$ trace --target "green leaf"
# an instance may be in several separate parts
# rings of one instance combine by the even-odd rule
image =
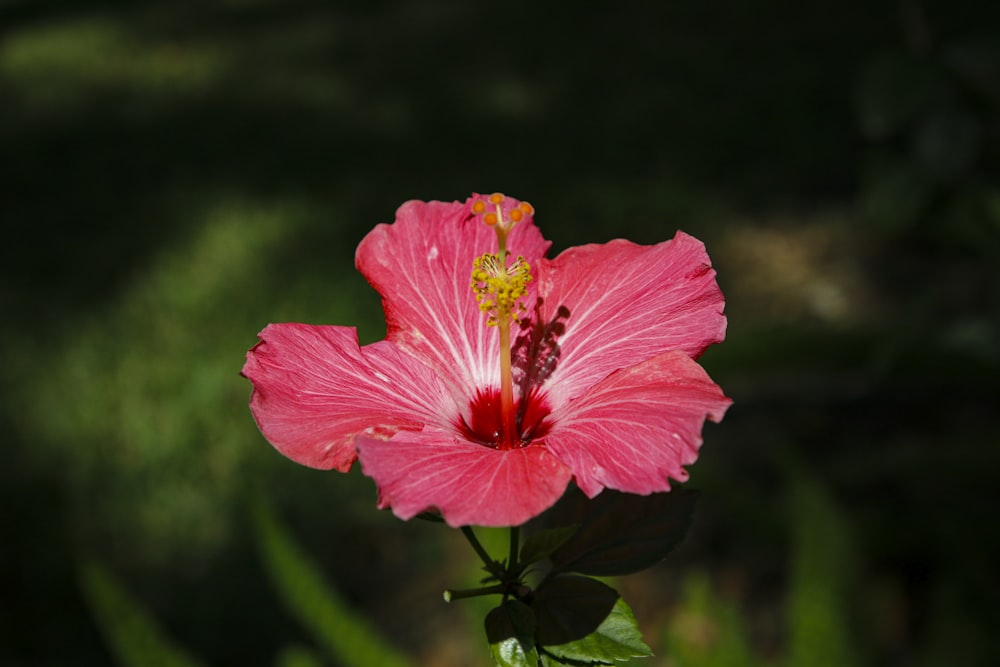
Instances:
[[[535,667],[538,659],[534,644],[536,622],[534,613],[528,605],[516,600],[507,600],[488,614],[485,620],[485,627],[491,653],[497,665],[501,667]]]
[[[165,667],[198,667],[201,663],[166,635],[151,615],[133,598],[107,569],[95,562],[87,562],[80,567],[80,581],[83,594],[97,625],[117,663],[123,667],[142,666]]]
[[[276,656],[275,663],[275,667],[324,667],[324,664],[320,657],[311,650],[301,646],[294,645],[285,648]]]
[[[860,664],[851,626],[856,617],[852,586],[856,575],[856,546],[848,518],[819,480],[800,470],[792,479],[790,491],[793,536],[788,609],[788,630],[789,644],[787,664],[820,667]]]
[[[404,655],[390,646],[326,581],[320,569],[303,551],[281,524],[269,506],[261,501],[255,504],[253,515],[258,545],[264,566],[276,590],[288,609],[309,631],[330,657],[345,667],[367,667],[374,664],[383,667],[408,667],[411,663]]]
[[[697,492],[684,489],[676,489],[668,493],[660,493],[644,496],[605,491],[595,499],[587,502],[587,512],[580,529],[551,555],[554,572],[571,572],[599,576],[616,576],[638,572],[660,562],[682,540],[689,528],[697,498]]]
[[[572,575],[557,577],[546,582],[537,592],[531,604],[537,623],[536,639],[542,651],[561,661],[607,664],[652,655],[652,651],[643,640],[632,611],[616,591],[600,581],[586,577]]]
[[[575,534],[579,527],[578,524],[556,528],[542,530],[527,537],[522,546],[519,557],[519,562],[523,565],[528,565],[547,557]]]

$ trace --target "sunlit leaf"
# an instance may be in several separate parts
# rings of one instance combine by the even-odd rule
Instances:
[[[536,638],[542,650],[560,660],[607,664],[636,657],[648,656],[653,653],[643,640],[632,611],[615,590],[597,580],[579,576],[561,576],[550,580],[538,590],[531,604],[537,620]]]
[[[537,659],[537,654],[534,647],[534,637],[536,625],[534,613],[528,605],[516,600],[507,600],[490,612],[485,619],[485,626],[491,654],[499,667],[535,667]]]

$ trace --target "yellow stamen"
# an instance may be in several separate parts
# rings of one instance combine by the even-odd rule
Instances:
[[[487,326],[496,326],[503,321],[509,322],[519,319],[519,315],[526,310],[520,299],[527,293],[527,284],[531,281],[530,267],[522,256],[518,256],[512,264],[506,267],[498,254],[487,253],[475,259],[473,263],[471,287],[475,294],[481,311],[487,314]]]

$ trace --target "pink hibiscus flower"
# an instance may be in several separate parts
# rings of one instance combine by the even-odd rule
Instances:
[[[410,201],[398,210],[394,224],[379,224],[357,247],[356,266],[382,297],[387,323],[386,340],[360,347],[354,327],[272,323],[261,332],[241,372],[254,384],[249,406],[262,433],[281,453],[306,466],[347,471],[356,459],[378,486],[380,505],[406,520],[426,510],[437,510],[450,525],[516,526],[547,509],[561,496],[572,479],[591,498],[606,488],[642,495],[671,489],[669,479],[687,480],[684,466],[696,460],[705,418],[719,422],[731,402],[693,359],[725,336],[724,300],[702,243],[683,233],[652,247],[621,240],[570,248],[553,259],[545,258],[549,245],[534,224],[532,206],[498,194],[454,203]]]

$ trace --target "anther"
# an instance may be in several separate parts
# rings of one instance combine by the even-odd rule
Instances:
[[[508,266],[495,254],[488,253],[474,259],[470,285],[481,310],[487,314],[487,326],[496,326],[502,322],[506,325],[512,321],[517,321],[526,308],[520,301],[527,293],[527,285],[531,280],[530,267],[520,255]]]

